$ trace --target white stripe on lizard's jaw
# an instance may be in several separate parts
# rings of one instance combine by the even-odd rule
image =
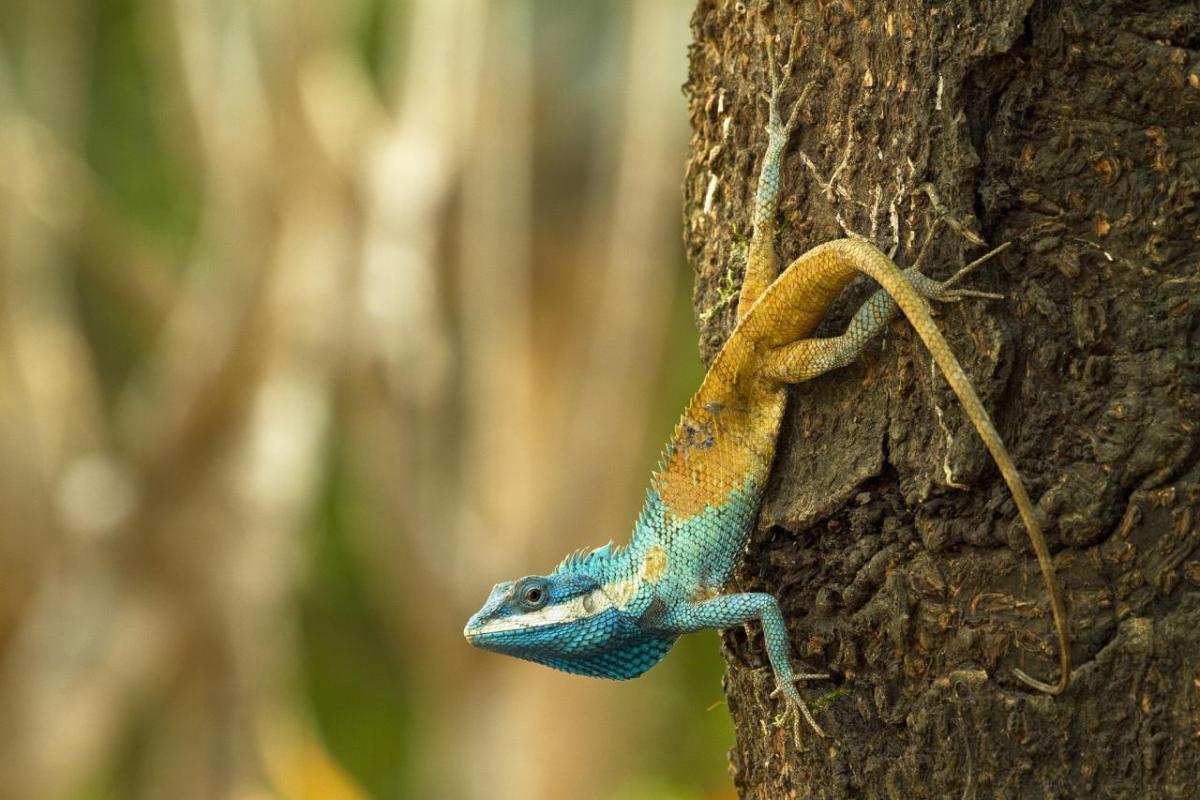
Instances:
[[[522,614],[494,619],[475,629],[466,631],[468,637],[536,628],[544,626],[575,621],[596,615],[612,607],[613,603],[601,588],[567,601]]]
[[[633,599],[637,591],[638,580],[627,578],[600,587],[587,594],[575,597],[568,601],[526,613],[494,619],[477,628],[465,630],[464,634],[469,638],[482,635],[532,629],[545,626],[576,621],[593,617],[611,608],[624,609]]]

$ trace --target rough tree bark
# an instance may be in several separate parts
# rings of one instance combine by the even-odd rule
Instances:
[[[944,216],[1012,249],[976,274],[974,286],[1003,292],[1007,299],[940,308],[943,327],[997,422],[1043,515],[1069,606],[1075,667],[1071,688],[1058,699],[1031,693],[1011,677],[1015,666],[1051,680],[1056,672],[1046,594],[1005,486],[925,352],[900,323],[860,363],[795,389],[768,497],[737,583],[780,595],[804,667],[833,671],[838,692],[818,713],[832,736],[797,749],[787,729],[769,726],[782,706],[774,697],[759,630],[753,626],[727,634],[727,693],[738,736],[731,758],[737,789],[745,797],[1200,797],[1200,228],[1200,7],[1194,2],[1095,0],[943,0],[758,2],[699,0],[688,90],[694,135],[687,175],[685,221],[705,357],[711,358],[733,325],[732,291],[740,277],[756,173],[765,142],[766,37],[784,48],[795,23],[803,29],[795,83],[813,86],[787,158],[777,241],[784,263],[817,243],[857,231],[911,265],[932,231],[925,271],[941,278],[983,251],[937,219]],[[872,287],[856,284],[835,309],[826,331],[833,334]],[[830,693],[830,684],[807,684],[809,698]],[[945,212],[936,210],[925,184],[932,184]]]

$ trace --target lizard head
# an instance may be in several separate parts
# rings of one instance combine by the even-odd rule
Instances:
[[[463,633],[469,643],[486,650],[506,654],[577,674],[620,679],[635,678],[659,660],[675,640],[644,629],[637,618],[620,607],[621,592],[614,590],[614,582],[603,582],[599,562],[609,554],[607,546],[586,556],[572,556],[550,575],[526,577],[497,584],[480,610],[468,622]]]

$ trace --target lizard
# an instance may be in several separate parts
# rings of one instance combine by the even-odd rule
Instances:
[[[1019,473],[975,389],[932,318],[927,300],[951,302],[999,295],[955,287],[959,280],[988,257],[978,259],[942,282],[928,277],[915,266],[903,270],[873,244],[857,238],[835,239],[808,250],[779,273],[773,226],[781,195],[784,151],[797,125],[803,92],[784,116],[781,98],[788,89],[798,37],[794,35],[785,66],[780,69],[768,38],[769,77],[767,142],[754,199],[751,240],[733,329],[684,412],[655,472],[628,544],[573,552],[549,573],[498,583],[463,630],[469,644],[577,674],[615,679],[636,678],[660,660],[681,634],[759,621],[776,686],[798,727],[801,716],[820,737],[826,735],[796,686],[796,681],[827,679],[828,674],[796,673],[790,663],[788,627],[777,599],[767,592],[725,592],[755,524],[772,464],[790,385],[809,380],[855,361],[875,336],[902,310],[932,356],[994,460],[1013,497],[1035,553],[1050,602],[1059,656],[1059,678],[1048,684],[1016,669],[1017,679],[1034,689],[1056,696],[1070,683],[1069,635],[1063,601],[1043,533]],[[842,335],[823,339],[811,336],[829,306],[859,272],[882,286],[856,312]]]

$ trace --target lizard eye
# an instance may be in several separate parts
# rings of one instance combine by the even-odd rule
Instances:
[[[526,607],[533,608],[540,607],[544,602],[546,598],[546,592],[541,586],[533,585],[524,589],[521,595],[523,603]]]

